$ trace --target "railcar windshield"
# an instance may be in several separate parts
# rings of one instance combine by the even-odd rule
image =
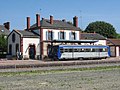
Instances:
[[[56,46],[51,49],[51,53],[54,54],[58,52],[58,47]]]
[[[53,46],[50,51],[49,53],[49,57],[57,56],[58,48],[58,46]]]

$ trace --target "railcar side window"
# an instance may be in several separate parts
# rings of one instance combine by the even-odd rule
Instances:
[[[84,52],[84,49],[80,49],[80,52]]]
[[[95,49],[92,49],[92,52],[95,52]]]
[[[73,49],[69,49],[69,52],[73,52]]]
[[[109,50],[107,48],[103,48],[103,52],[107,52]]]
[[[64,49],[64,52],[69,52],[69,50],[68,49]]]
[[[95,49],[95,52],[99,52],[99,49]]]
[[[85,52],[90,52],[90,49],[85,49]]]
[[[99,49],[100,52],[103,52],[103,49]]]
[[[62,49],[60,49],[60,52],[63,53],[65,51]]]
[[[79,49],[74,49],[74,52],[79,52]]]

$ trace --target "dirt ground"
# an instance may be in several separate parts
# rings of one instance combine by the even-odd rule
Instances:
[[[5,75],[0,75],[0,90],[120,90],[120,70],[118,67],[117,69],[101,70],[97,70],[79,71],[71,71],[67,72],[67,71],[61,73],[61,72],[54,73],[40,74],[39,73],[35,74],[31,74],[17,75],[12,75],[14,76],[9,75],[3,76]]]

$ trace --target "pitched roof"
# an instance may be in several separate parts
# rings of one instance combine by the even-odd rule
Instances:
[[[81,33],[80,36],[81,39],[94,40],[104,40],[107,39],[103,36],[97,33]]]
[[[53,24],[50,24],[50,20],[46,19],[42,19],[40,22],[41,27],[44,28],[57,29],[69,30],[67,29],[72,30],[80,30],[80,28],[76,27],[69,23],[65,21],[59,20],[53,20]],[[31,28],[35,28],[36,26],[36,24],[35,24],[31,26]]]
[[[14,30],[21,35],[23,37],[35,38],[39,38],[39,35],[34,33],[30,31],[22,30]]]
[[[9,35],[10,31],[7,29],[2,25],[0,25],[0,36],[1,34],[8,35]]]
[[[108,39],[107,41],[107,45],[113,45],[120,46],[120,39]]]

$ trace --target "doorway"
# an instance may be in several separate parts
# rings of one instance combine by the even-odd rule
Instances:
[[[31,59],[35,59],[36,50],[35,49],[35,45],[29,45],[29,58]]]

